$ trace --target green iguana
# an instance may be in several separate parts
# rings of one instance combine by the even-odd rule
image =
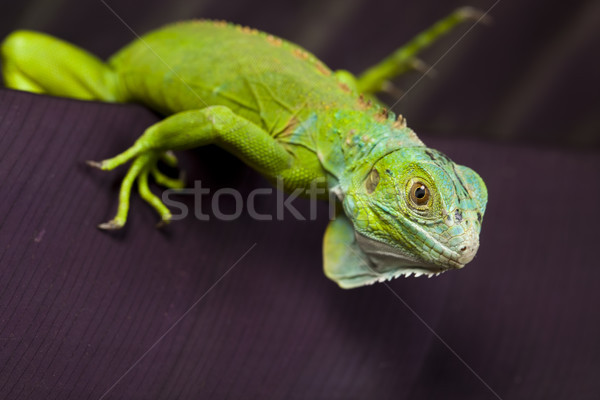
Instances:
[[[479,246],[479,234],[487,200],[487,191],[482,179],[471,169],[456,164],[440,152],[426,147],[400,117],[385,109],[374,97],[394,77],[418,64],[417,53],[461,21],[481,15],[464,7],[442,20],[357,78],[347,71],[332,71],[307,51],[287,41],[256,30],[219,21],[192,21],[173,24],[142,36],[112,56],[106,63],[81,49],[52,37],[31,31],[15,31],[1,45],[4,82],[8,88],[88,100],[141,103],[169,117],[149,127],[131,147],[115,157],[90,164],[103,170],[111,170],[127,162],[131,165],[121,185],[118,212],[111,221],[100,225],[102,229],[119,229],[126,223],[132,186],[137,181],[139,194],[168,222],[171,217],[169,209],[148,188],[148,176],[168,188],[181,188],[184,182],[164,176],[157,168],[158,159],[176,162],[171,152],[214,143],[232,153],[270,180],[283,179],[285,189],[309,188],[316,179],[325,182],[329,193],[334,193],[344,209],[329,225],[324,236],[324,273],[344,288],[351,288],[414,273],[430,275],[463,266],[472,260]]]

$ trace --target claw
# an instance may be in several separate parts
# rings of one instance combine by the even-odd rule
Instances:
[[[382,91],[391,95],[399,98],[403,96],[404,96],[405,92],[399,88],[390,81],[385,81],[382,86]]]
[[[410,65],[414,70],[423,74],[431,78],[435,78],[437,74],[437,71],[431,66],[426,63],[422,60],[418,58],[413,58],[413,59],[409,61]]]
[[[89,160],[87,160],[86,163],[88,166],[99,169],[103,169],[103,164],[104,163],[95,161]]]
[[[178,179],[174,179],[167,176],[160,172],[155,165],[150,171],[154,179],[158,184],[166,187],[172,189],[181,189],[185,186],[185,182],[186,176],[184,171],[180,171]]]
[[[172,216],[168,208],[162,203],[161,199],[152,193],[148,185],[148,175],[152,174],[158,184],[169,188],[178,189],[183,188],[185,176],[182,171],[179,179],[170,178],[162,174],[158,169],[156,163],[159,157],[163,158],[168,163],[175,165],[177,160],[171,152],[163,152],[159,154],[149,151],[141,154],[135,155],[139,150],[136,148],[131,148],[115,157],[100,162],[92,161],[85,162],[90,166],[104,170],[110,170],[121,164],[131,158],[133,153],[135,158],[121,184],[119,195],[119,203],[116,216],[110,221],[98,225],[98,228],[104,230],[117,230],[123,228],[127,220],[127,215],[129,210],[132,185],[137,181],[138,187],[138,191],[142,198],[158,212],[161,217],[157,227],[162,227],[168,224],[171,220]]]
[[[118,230],[124,227],[124,223],[117,221],[113,219],[113,220],[103,223],[99,224],[97,228],[104,230]]]
[[[493,19],[485,13],[475,8],[469,6],[465,6],[459,8],[455,11],[458,16],[465,20],[475,20],[488,25],[492,23]]]
[[[162,219],[156,224],[156,228],[159,229],[161,229],[167,226],[167,225],[171,222],[170,217],[170,215],[168,219]]]
[[[168,150],[163,153],[160,158],[166,164],[171,167],[176,167],[178,163],[177,157],[175,155],[172,150]]]

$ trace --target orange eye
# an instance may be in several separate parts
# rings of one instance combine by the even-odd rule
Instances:
[[[425,206],[429,203],[430,199],[430,192],[426,185],[421,182],[416,182],[411,187],[409,196],[412,203],[416,206]]]

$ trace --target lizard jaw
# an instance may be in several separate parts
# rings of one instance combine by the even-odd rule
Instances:
[[[406,277],[415,276],[413,277],[425,276],[429,277],[436,276],[450,269],[459,269],[472,259],[478,247],[478,241],[475,235],[473,241],[469,240],[469,245],[464,246],[465,250],[461,253],[455,252],[444,246],[444,251],[437,254],[440,258],[439,262],[433,263],[421,260],[403,250],[365,236],[355,231],[355,236],[357,243],[364,254],[368,259],[364,266],[364,274],[359,278],[360,284],[356,284],[353,279],[346,282],[346,287],[354,287],[388,281],[402,276]]]
[[[429,278],[437,276],[446,271],[446,269],[438,270],[430,270],[423,268],[416,268],[403,268],[391,273],[378,274],[373,271],[367,271],[363,274],[359,276],[354,276],[351,278],[338,277],[337,282],[342,288],[348,289],[380,283],[392,280],[401,277],[411,277],[412,274],[415,277],[426,276]]]

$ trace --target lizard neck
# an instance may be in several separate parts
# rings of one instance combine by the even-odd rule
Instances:
[[[406,126],[404,120],[397,120],[394,114],[383,109],[375,108],[367,110],[341,110],[333,111],[320,121],[319,134],[323,140],[318,140],[319,146],[317,152],[322,165],[329,175],[328,187],[342,200],[351,184],[355,179],[363,179],[370,171],[373,165],[382,157],[397,150],[408,147],[419,147],[424,145],[412,130]]]

